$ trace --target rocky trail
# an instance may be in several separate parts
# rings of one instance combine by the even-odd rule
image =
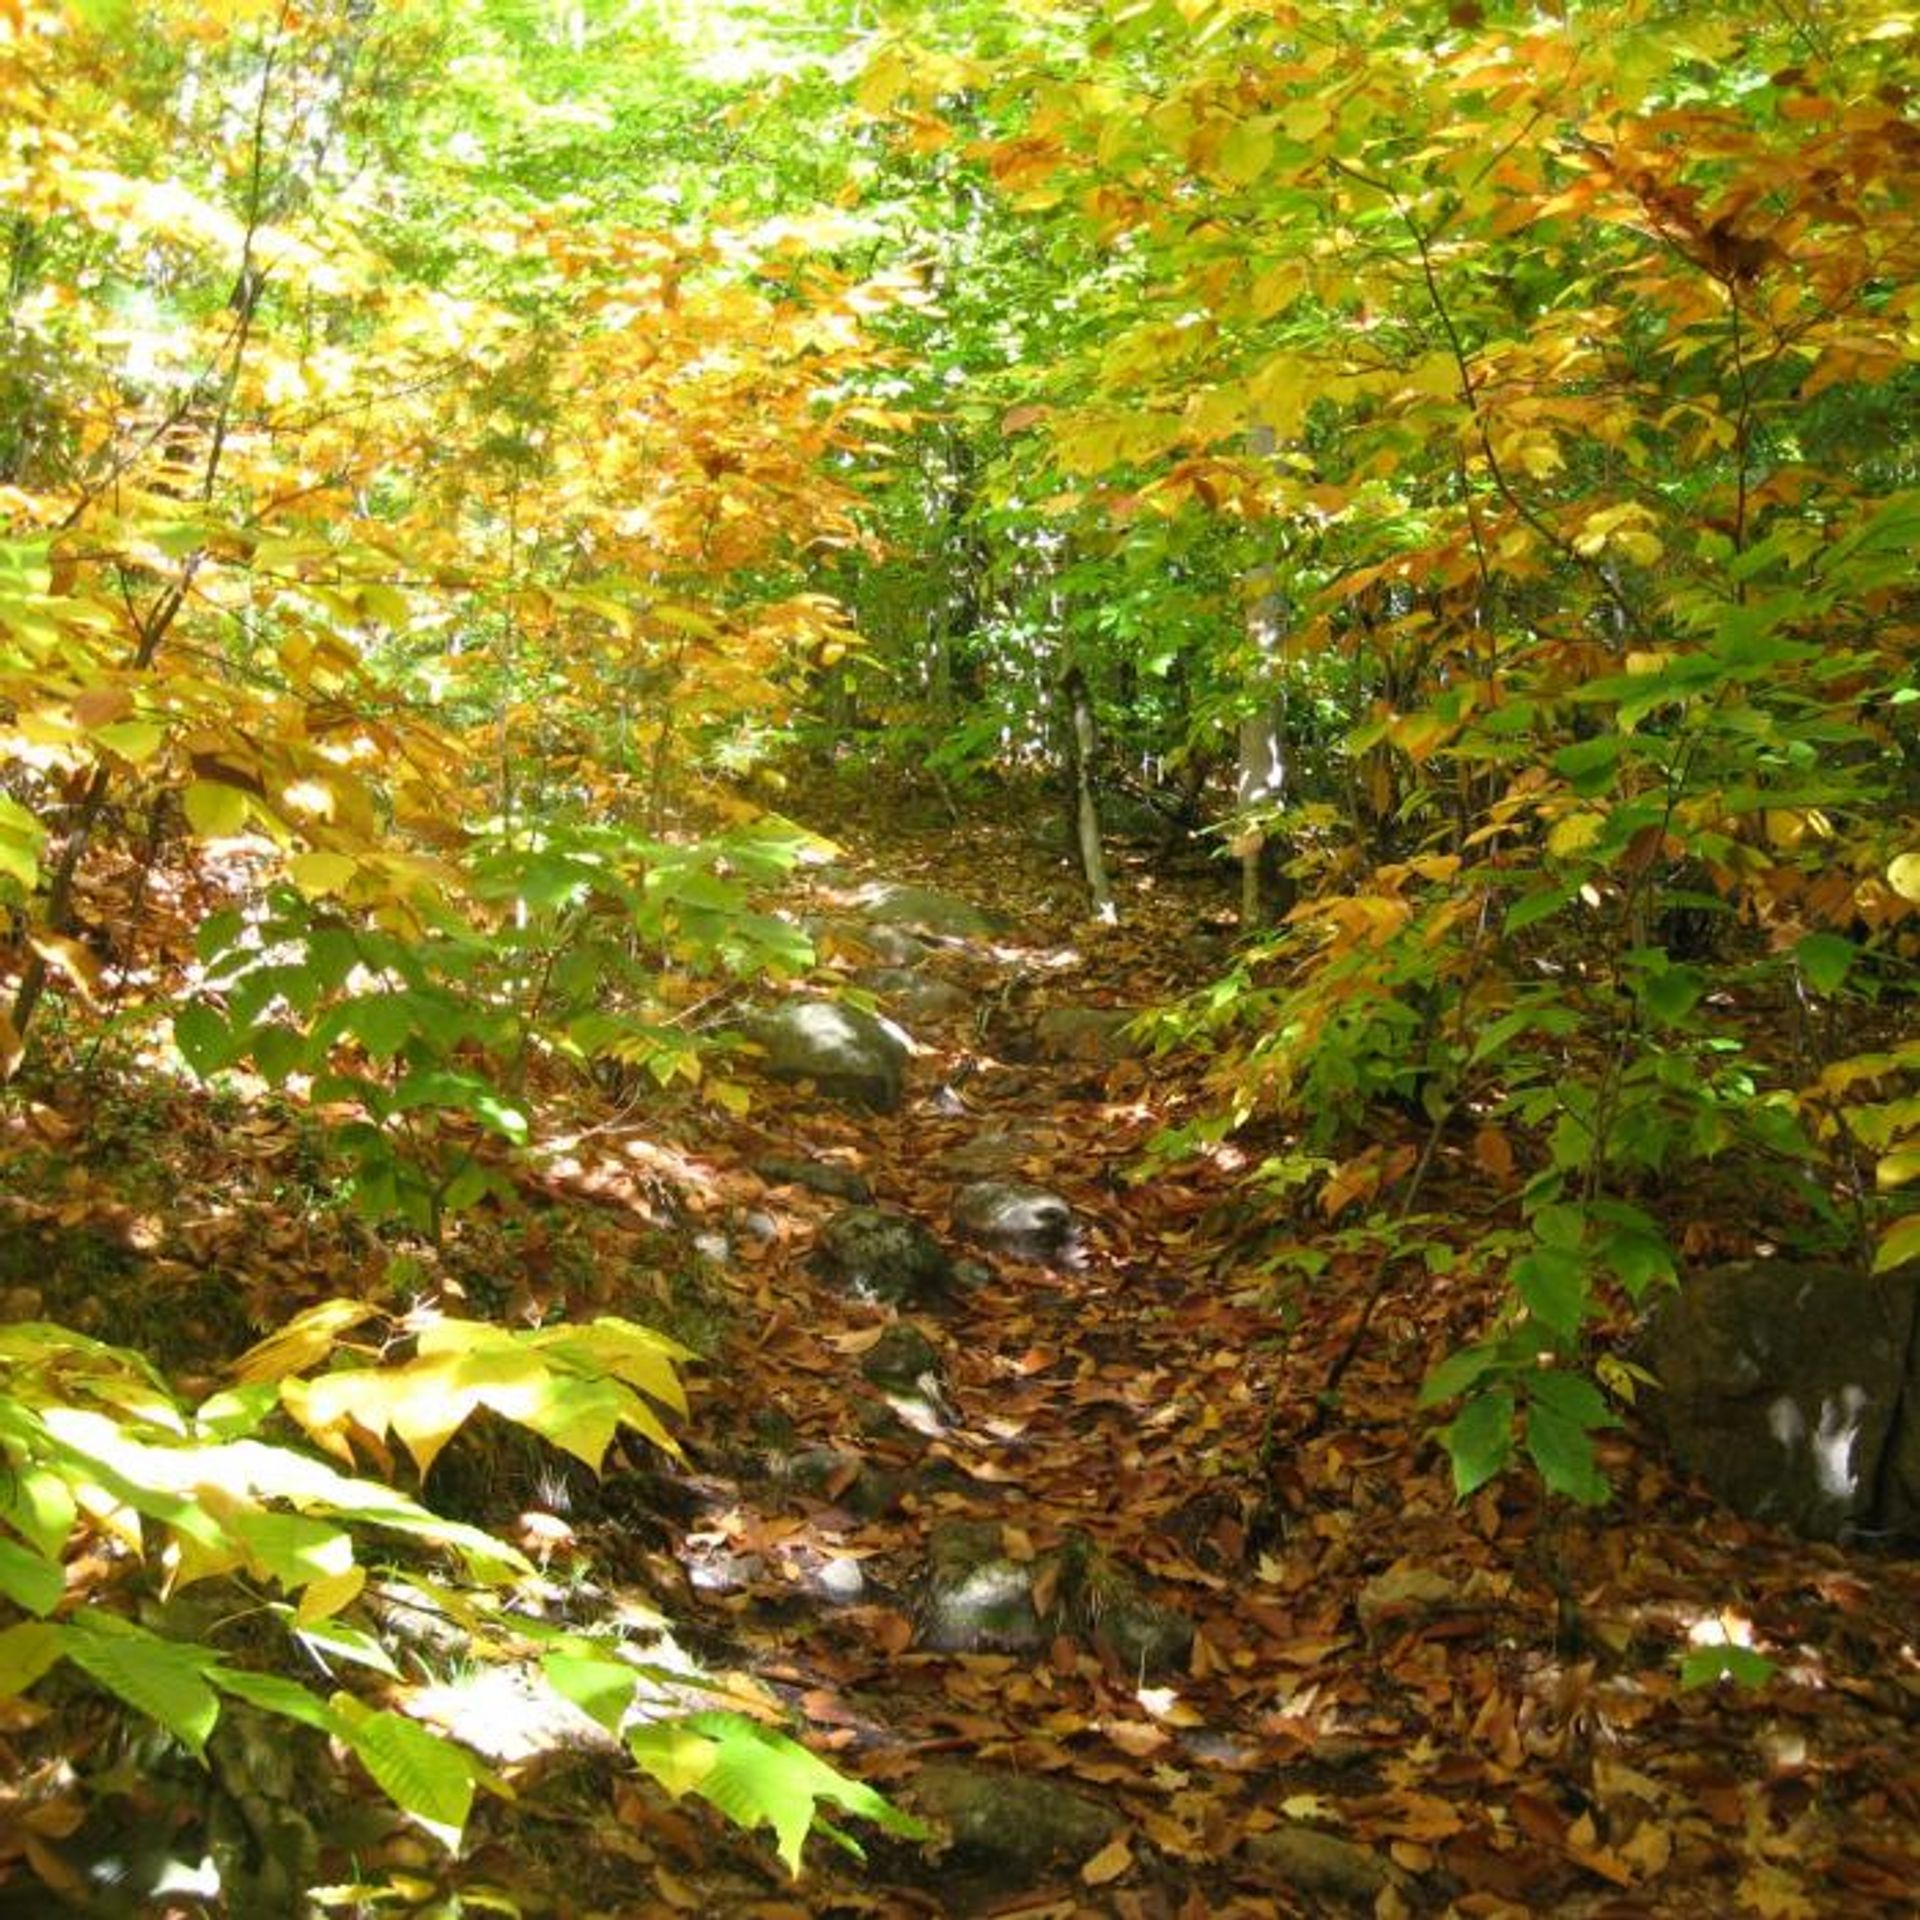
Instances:
[[[1460,1503],[1418,1388],[1437,1361],[1484,1332],[1491,1292],[1444,1254],[1449,1225],[1497,1211],[1511,1186],[1450,1131],[1433,1153],[1420,1258],[1391,1268],[1325,1199],[1258,1202],[1244,1179],[1258,1136],[1156,1164],[1149,1142],[1207,1112],[1204,1057],[1145,1048],[1128,1015],[1208,983],[1229,959],[1230,898],[1218,875],[1122,856],[1118,926],[1089,922],[1073,872],[1017,817],[954,825],[872,797],[870,828],[838,790],[817,804],[854,851],[805,875],[794,899],[825,965],[808,987],[714,1013],[756,1041],[733,1070],[745,1102],[687,1088],[554,1094],[519,1206],[464,1216],[441,1248],[401,1251],[339,1209],[292,1207],[309,1153],[297,1111],[229,1124],[197,1096],[111,1110],[44,1103],[31,1122],[67,1166],[48,1193],[8,1201],[14,1308],[144,1344],[211,1392],[230,1358],[300,1307],[409,1271],[411,1288],[512,1325],[614,1312],[673,1333],[693,1352],[680,1462],[636,1440],[598,1482],[505,1427],[457,1435],[424,1489],[437,1508],[508,1532],[545,1567],[550,1618],[630,1627],[667,1673],[685,1656],[926,1824],[924,1844],[846,1819],[864,1862],[815,1833],[801,1878],[695,1798],[669,1801],[584,1716],[500,1662],[407,1643],[409,1711],[463,1736],[525,1788],[512,1802],[481,1795],[458,1861],[388,1815],[350,1845],[399,1885],[534,1915],[1114,1915],[1131,1920],[1331,1914],[1801,1916],[1910,1913],[1920,1854],[1920,1582],[1913,1560],[1793,1539],[1710,1503],[1636,1426],[1606,1437],[1613,1504],[1578,1509],[1515,1472]],[[205,1770],[184,1765],[128,1787],[136,1834],[209,1822]],[[300,1799],[282,1750],[215,1753],[215,1788],[245,1808]],[[1766,1685],[1686,1684],[1689,1652],[1718,1644],[1764,1650],[1775,1666]],[[122,1844],[90,1824],[75,1853]]]
[[[701,1654],[756,1675],[805,1722],[814,1746],[930,1823],[926,1848],[865,1831],[864,1867],[816,1840],[802,1883],[703,1816],[638,1793],[619,1798],[620,1912],[1076,1915],[1861,1913],[1908,1911],[1920,1790],[1913,1567],[1777,1537],[1708,1507],[1624,1436],[1609,1449],[1620,1496],[1600,1513],[1553,1504],[1517,1475],[1460,1505],[1413,1397],[1432,1363],[1480,1329],[1471,1276],[1377,1276],[1325,1221],[1257,1217],[1236,1185],[1238,1155],[1146,1172],[1146,1143],[1197,1100],[1192,1066],[1144,1054],[1123,1016],[1217,969],[1218,881],[1172,884],[1134,868],[1121,928],[1094,927],[1024,833],[910,836],[894,821],[864,867],[833,867],[814,881],[811,930],[848,979],[851,1015],[799,1001],[758,1032],[771,1079],[737,1127],[669,1151],[639,1122],[598,1136],[602,1168],[651,1165],[702,1249],[725,1333],[697,1392],[690,1471],[629,1477],[624,1557]],[[1769,1690],[1681,1686],[1678,1659],[1705,1632],[1772,1647],[1783,1671]],[[1475,1204],[1473,1167],[1448,1149],[1448,1204]],[[581,1518],[597,1553],[623,1557],[606,1527]]]

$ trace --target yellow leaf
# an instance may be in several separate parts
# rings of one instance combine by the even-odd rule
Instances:
[[[854,94],[856,104],[866,113],[877,116],[887,113],[901,93],[908,91],[909,75],[904,50],[896,46],[888,48],[869,63],[856,84]]]
[[[1237,122],[1227,133],[1221,143],[1217,164],[1220,174],[1233,185],[1248,186],[1260,178],[1272,160],[1274,144],[1274,120],[1264,117]]]
[[[1604,827],[1604,817],[1595,811],[1580,811],[1568,815],[1554,823],[1547,836],[1548,849],[1557,856],[1564,857],[1578,853],[1597,842]]]
[[[358,874],[358,863],[349,856],[328,851],[309,851],[294,856],[286,863],[289,877],[304,896],[311,899],[341,893]]]
[[[1887,868],[1887,879],[1894,891],[1910,903],[1920,903],[1920,851],[1904,853],[1894,858]]]
[[[1134,1866],[1129,1837],[1122,1833],[1085,1863],[1079,1871],[1083,1883],[1091,1887],[1107,1885],[1124,1876]]]
[[[366,1571],[362,1566],[354,1565],[339,1572],[321,1576],[308,1583],[301,1593],[296,1609],[296,1623],[301,1626],[309,1626],[336,1614],[358,1597],[366,1582]]]
[[[1920,1258],[1920,1213],[1914,1213],[1897,1220],[1880,1239],[1871,1270],[1876,1274],[1892,1271]]]
[[[250,807],[250,797],[241,789],[215,781],[197,780],[188,785],[182,796],[182,804],[190,827],[202,838],[223,838],[238,834],[245,827]]]
[[[380,1309],[365,1302],[335,1298],[308,1309],[241,1355],[232,1368],[233,1377],[242,1382],[281,1379],[304,1371],[332,1353],[342,1333],[380,1315]]]
[[[1319,1793],[1304,1792],[1288,1796],[1281,1802],[1280,1812],[1289,1821],[1334,1821],[1340,1817],[1337,1804]]]
[[[1903,1147],[1882,1157],[1876,1165],[1876,1186],[1883,1191],[1890,1191],[1906,1184],[1920,1175],[1920,1147]]]
[[[130,763],[137,765],[152,757],[164,740],[164,730],[156,722],[126,719],[90,729],[93,738]]]
[[[51,970],[63,977],[89,1005],[97,1005],[97,990],[101,982],[102,970],[100,962],[83,944],[68,936],[43,933],[32,936],[29,944]]]

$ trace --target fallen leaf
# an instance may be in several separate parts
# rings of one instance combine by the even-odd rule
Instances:
[[[1085,1885],[1095,1887],[1109,1884],[1125,1875],[1134,1865],[1128,1836],[1122,1833],[1081,1866],[1080,1877]]]

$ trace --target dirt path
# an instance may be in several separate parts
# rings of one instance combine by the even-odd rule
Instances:
[[[641,1112],[599,1140],[610,1164],[655,1169],[708,1254],[728,1333],[696,1394],[692,1472],[629,1486],[630,1533],[594,1539],[606,1565],[641,1569],[695,1649],[770,1686],[829,1757],[930,1819],[942,1846],[873,1841],[865,1868],[817,1841],[800,1885],[715,1821],[633,1789],[584,1819],[580,1911],[1164,1916],[1873,1914],[1909,1911],[1920,1806],[1915,1568],[1790,1541],[1709,1510],[1623,1437],[1607,1449],[1620,1498],[1599,1514],[1550,1506],[1518,1476],[1459,1505],[1415,1393],[1433,1362],[1479,1330],[1487,1302],[1468,1276],[1413,1271],[1383,1294],[1336,1404],[1315,1405],[1378,1269],[1325,1219],[1259,1215],[1238,1180],[1249,1144],[1143,1179],[1141,1157],[1156,1130],[1200,1111],[1196,1062],[1138,1057],[1083,1016],[1167,996],[1219,964],[1206,927],[1225,890],[1125,871],[1122,927],[1088,929],[1075,888],[1022,831],[906,837],[895,822],[862,874],[837,871],[815,889],[816,926],[848,977],[892,959],[862,946],[856,883],[876,873],[996,906],[1004,931],[932,939],[882,994],[914,1036],[900,1105],[877,1113],[803,1086],[763,1087],[741,1122],[669,1151]],[[901,1304],[859,1298],[823,1255],[838,1217],[863,1206],[922,1225],[963,1263],[954,1284]],[[1072,1213],[1073,1241],[1041,1258],[982,1247],[955,1224],[956,1199],[983,1178],[1043,1190]],[[1783,1668],[1767,1690],[1682,1689],[1677,1662],[1703,1621],[1756,1636]],[[1441,1154],[1434,1213],[1486,1204],[1466,1154]],[[565,1867],[522,1858],[513,1877],[532,1887]]]

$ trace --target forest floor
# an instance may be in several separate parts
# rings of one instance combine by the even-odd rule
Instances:
[[[756,1842],[589,1754],[529,1764],[517,1802],[482,1801],[457,1869],[393,1839],[384,1862],[539,1915],[1114,1914],[1129,1920],[1329,1913],[1803,1916],[1911,1912],[1920,1874],[1920,1566],[1801,1542],[1716,1511],[1627,1427],[1603,1446],[1618,1495],[1605,1510],[1570,1509],[1516,1474],[1460,1504],[1416,1391],[1434,1362],[1482,1329],[1492,1298],[1468,1273],[1381,1273],[1317,1212],[1264,1212],[1247,1199],[1235,1153],[1150,1172],[1141,1157],[1157,1130],[1200,1111],[1199,1062],[1039,1039],[1048,1010],[1133,1009],[1204,984],[1231,938],[1233,893],[1220,874],[1122,859],[1118,926],[1090,923],[1077,877],[1018,808],[967,820],[825,779],[787,804],[849,852],[812,882],[811,910],[831,919],[855,875],[928,887],[996,909],[1007,931],[940,942],[913,969],[958,990],[914,1018],[905,1099],[885,1114],[764,1082],[737,1118],[685,1092],[544,1117],[547,1171],[522,1215],[466,1224],[436,1257],[439,1281],[507,1319],[608,1310],[665,1327],[697,1350],[684,1466],[635,1458],[595,1487],[482,1448],[463,1495],[459,1445],[428,1489],[492,1521],[548,1509],[547,1551],[584,1594],[643,1596],[707,1665],[751,1676],[827,1758],[930,1819],[948,1841],[926,1848],[852,1824],[864,1865],[816,1836],[797,1882]],[[179,1092],[114,1109],[48,1099],[22,1125],[67,1168],[54,1191],[14,1188],[7,1225],[65,1251],[0,1273],[8,1317],[55,1313],[204,1376],[299,1306],[344,1290],[380,1244],[314,1200],[301,1130],[274,1112],[239,1121]],[[910,1318],[933,1360],[918,1392],[862,1369],[902,1314],[833,1286],[816,1254],[838,1198],[766,1173],[770,1160],[836,1169],[949,1240],[955,1189],[981,1175],[1030,1183],[1066,1201],[1078,1225],[1071,1259],[982,1258],[973,1283]],[[1025,1624],[973,1645],[942,1645],[938,1533],[960,1524]],[[1703,1632],[1752,1641],[1779,1665],[1768,1685],[1682,1688],[1679,1659]],[[1423,1205],[1464,1218],[1499,1208],[1499,1182],[1449,1139]],[[1180,1623],[1177,1660],[1143,1643],[1140,1621]]]

